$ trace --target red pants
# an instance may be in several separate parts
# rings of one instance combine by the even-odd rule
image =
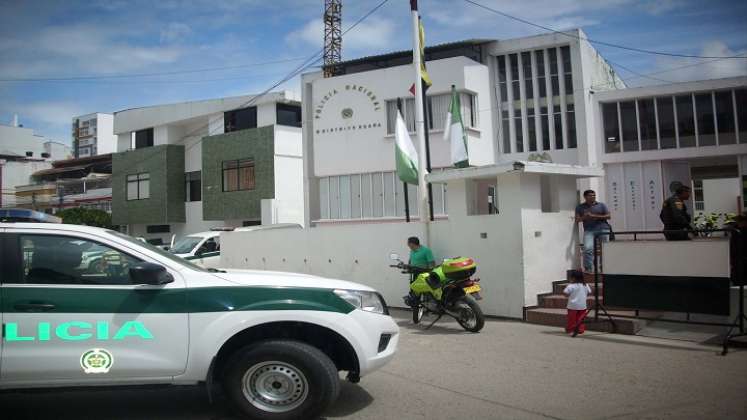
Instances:
[[[580,334],[584,333],[585,329],[585,325],[582,321],[587,311],[588,310],[579,310],[567,309],[567,320],[566,333],[572,333],[577,324],[580,322],[578,329],[578,333]]]

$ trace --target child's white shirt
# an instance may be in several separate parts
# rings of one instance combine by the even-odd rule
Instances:
[[[587,298],[591,291],[590,287],[588,285],[579,283],[571,283],[565,287],[563,293],[568,295],[568,300],[567,309],[578,310],[583,310],[587,309]]]

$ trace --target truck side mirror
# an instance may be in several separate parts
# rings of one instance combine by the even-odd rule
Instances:
[[[149,262],[140,262],[129,268],[129,276],[133,284],[163,285],[174,282],[173,276],[161,265]]]

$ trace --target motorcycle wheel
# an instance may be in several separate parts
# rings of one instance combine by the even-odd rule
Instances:
[[[419,324],[422,319],[425,313],[425,309],[423,305],[422,304],[418,304],[418,306],[412,308],[412,319],[414,324]]]
[[[457,322],[467,331],[475,333],[480,331],[484,326],[485,319],[480,307],[475,300],[469,294],[458,299],[454,304],[457,315]]]

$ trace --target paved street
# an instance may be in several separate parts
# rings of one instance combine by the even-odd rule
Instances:
[[[330,419],[606,419],[702,419],[747,419],[747,349],[735,349],[726,358],[718,355],[719,348],[690,342],[594,333],[572,340],[557,329],[508,321],[490,320],[479,335],[463,333],[455,323],[443,322],[429,331],[411,325],[406,312],[396,312],[402,331],[400,352],[394,361],[382,370],[363,379],[360,386],[344,383],[339,401],[325,415]],[[210,407],[202,389],[177,388],[154,390],[9,394],[0,395],[0,416],[5,419],[235,419],[223,402]]]

